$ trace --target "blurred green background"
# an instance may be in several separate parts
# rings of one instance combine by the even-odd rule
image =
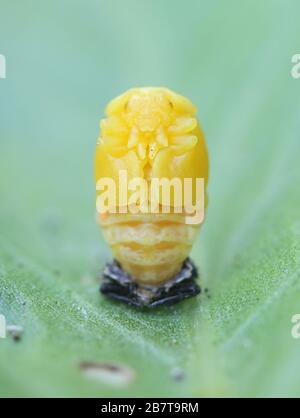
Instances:
[[[291,317],[300,311],[300,216],[299,211],[300,81],[291,77],[291,56],[300,52],[299,23],[300,3],[296,0],[206,0],[88,0],[18,1],[0,0],[0,51],[7,59],[7,80],[0,80],[0,312],[6,316],[8,324],[22,325],[24,332],[19,343],[10,338],[0,341],[0,396],[300,396],[300,341],[291,337]],[[209,208],[200,239],[194,247],[193,257],[201,272],[201,284],[209,289],[209,293],[171,308],[142,312],[106,300],[98,293],[99,281],[97,274],[111,256],[94,221],[95,205],[93,174],[93,156],[99,120],[108,101],[131,86],[166,86],[190,98],[198,107],[210,154]],[[83,361],[114,362],[134,369],[136,380],[119,385],[105,377],[90,379],[77,367]]]

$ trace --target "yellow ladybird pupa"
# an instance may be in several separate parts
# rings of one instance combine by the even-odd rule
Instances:
[[[197,179],[202,179],[205,193],[208,176],[208,157],[204,136],[196,116],[196,107],[187,99],[166,88],[132,88],[111,101],[106,108],[106,116],[100,123],[100,133],[97,143],[95,161],[95,176],[96,184],[103,179],[110,179],[114,184],[114,191],[123,190],[115,193],[114,199],[109,192],[114,210],[108,209],[97,214],[97,218],[119,268],[127,274],[126,278],[139,286],[152,286],[157,287],[164,285],[178,276],[190,252],[201,224],[187,223],[184,203],[187,198],[187,193],[184,187],[188,181],[192,189],[190,201],[195,203],[197,198],[195,193]],[[170,187],[169,203],[165,205],[164,196],[161,190],[156,194],[157,204],[161,210],[152,214],[151,210],[136,212],[130,211],[135,193],[134,189],[123,185],[124,173],[126,174],[126,186],[140,178],[148,185],[150,190],[155,179],[159,181],[165,179],[181,184],[181,190]],[[145,202],[150,206],[153,196],[149,194],[145,198]],[[103,191],[102,187],[97,187],[97,200]]]

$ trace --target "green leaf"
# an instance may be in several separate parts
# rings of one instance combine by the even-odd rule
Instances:
[[[291,338],[292,316],[299,312],[300,274],[299,113],[300,81],[291,77],[291,57],[299,51],[299,5],[297,1],[266,0],[201,2],[120,0],[83,2],[53,1],[49,4],[33,1],[1,5],[0,28],[0,50],[7,58],[7,80],[0,80],[0,130],[0,314],[4,314],[8,324],[21,326],[23,331],[19,342],[10,337],[0,340],[0,396],[300,396],[299,340]],[[209,202],[206,221],[191,255],[201,272],[200,285],[210,291],[173,307],[144,312],[107,300],[99,294],[99,271],[111,257],[94,220],[93,154],[102,110],[109,99],[135,85],[165,85],[191,98],[198,106],[210,153]],[[82,366],[86,362],[108,366],[90,373]],[[112,372],[110,364],[120,366]]]

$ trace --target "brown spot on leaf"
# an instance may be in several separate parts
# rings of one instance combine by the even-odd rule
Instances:
[[[111,362],[104,363],[88,361],[79,363],[79,368],[83,374],[87,377],[91,379],[97,380],[105,384],[115,387],[121,387],[126,386],[133,382],[136,376],[135,371],[131,368],[127,366],[115,363],[109,363]]]

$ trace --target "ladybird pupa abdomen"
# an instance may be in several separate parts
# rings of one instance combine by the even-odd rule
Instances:
[[[122,267],[139,283],[156,285],[165,281],[175,276],[181,268],[183,261],[187,258],[189,254],[199,229],[198,225],[186,225],[184,221],[184,215],[180,216],[177,214],[162,214],[158,216],[154,214],[133,217],[129,214],[110,214],[104,221],[99,221],[102,227],[103,235],[111,247],[114,258],[119,261]]]

